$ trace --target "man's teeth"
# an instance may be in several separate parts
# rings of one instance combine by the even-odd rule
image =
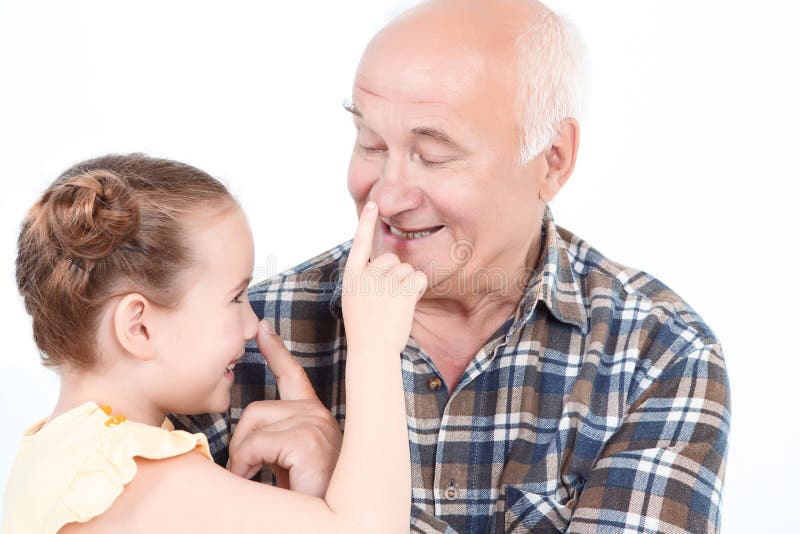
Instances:
[[[410,233],[403,232],[391,226],[387,225],[389,229],[391,234],[407,239],[411,239],[423,237],[427,236],[433,233],[439,229],[418,232],[414,232]]]

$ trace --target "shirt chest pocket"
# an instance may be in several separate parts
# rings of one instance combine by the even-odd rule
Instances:
[[[541,489],[541,484],[536,484],[523,483],[505,485],[505,511],[498,513],[495,529],[497,533],[527,533],[531,532],[544,533],[556,533],[565,532],[569,525],[577,498],[577,491],[560,500],[557,495],[545,495],[536,492]]]

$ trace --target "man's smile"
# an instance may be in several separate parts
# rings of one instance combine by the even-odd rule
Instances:
[[[443,230],[445,226],[441,225],[426,227],[406,227],[395,225],[391,225],[384,221],[381,221],[384,233],[403,240],[413,240],[422,239]]]

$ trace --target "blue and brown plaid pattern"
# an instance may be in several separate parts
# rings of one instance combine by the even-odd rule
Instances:
[[[720,346],[711,331],[685,302],[652,276],[611,262],[582,240],[555,225],[549,211],[543,223],[544,252],[515,314],[485,343],[452,391],[434,387],[437,369],[412,337],[401,355],[407,406],[412,465],[412,531],[474,533],[499,532],[710,532],[717,531],[730,415],[728,383]],[[268,319],[306,370],[319,396],[344,428],[344,368],[347,346],[341,314],[340,277],[349,248],[348,242],[251,289],[249,297],[257,314]],[[230,412],[225,416],[174,417],[177,426],[207,433],[216,461],[224,466],[227,456],[226,445],[244,407],[252,401],[277,398],[275,381],[253,345],[237,368]],[[272,482],[272,474],[265,468],[261,480]],[[364,491],[380,491],[381,480]]]

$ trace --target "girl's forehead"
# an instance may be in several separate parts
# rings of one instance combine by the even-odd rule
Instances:
[[[219,213],[212,217],[203,217],[187,227],[187,236],[194,265],[192,269],[195,277],[208,281],[219,278],[226,279],[232,277],[238,282],[244,272],[249,276],[253,267],[253,238],[248,222],[241,209],[237,208]]]

